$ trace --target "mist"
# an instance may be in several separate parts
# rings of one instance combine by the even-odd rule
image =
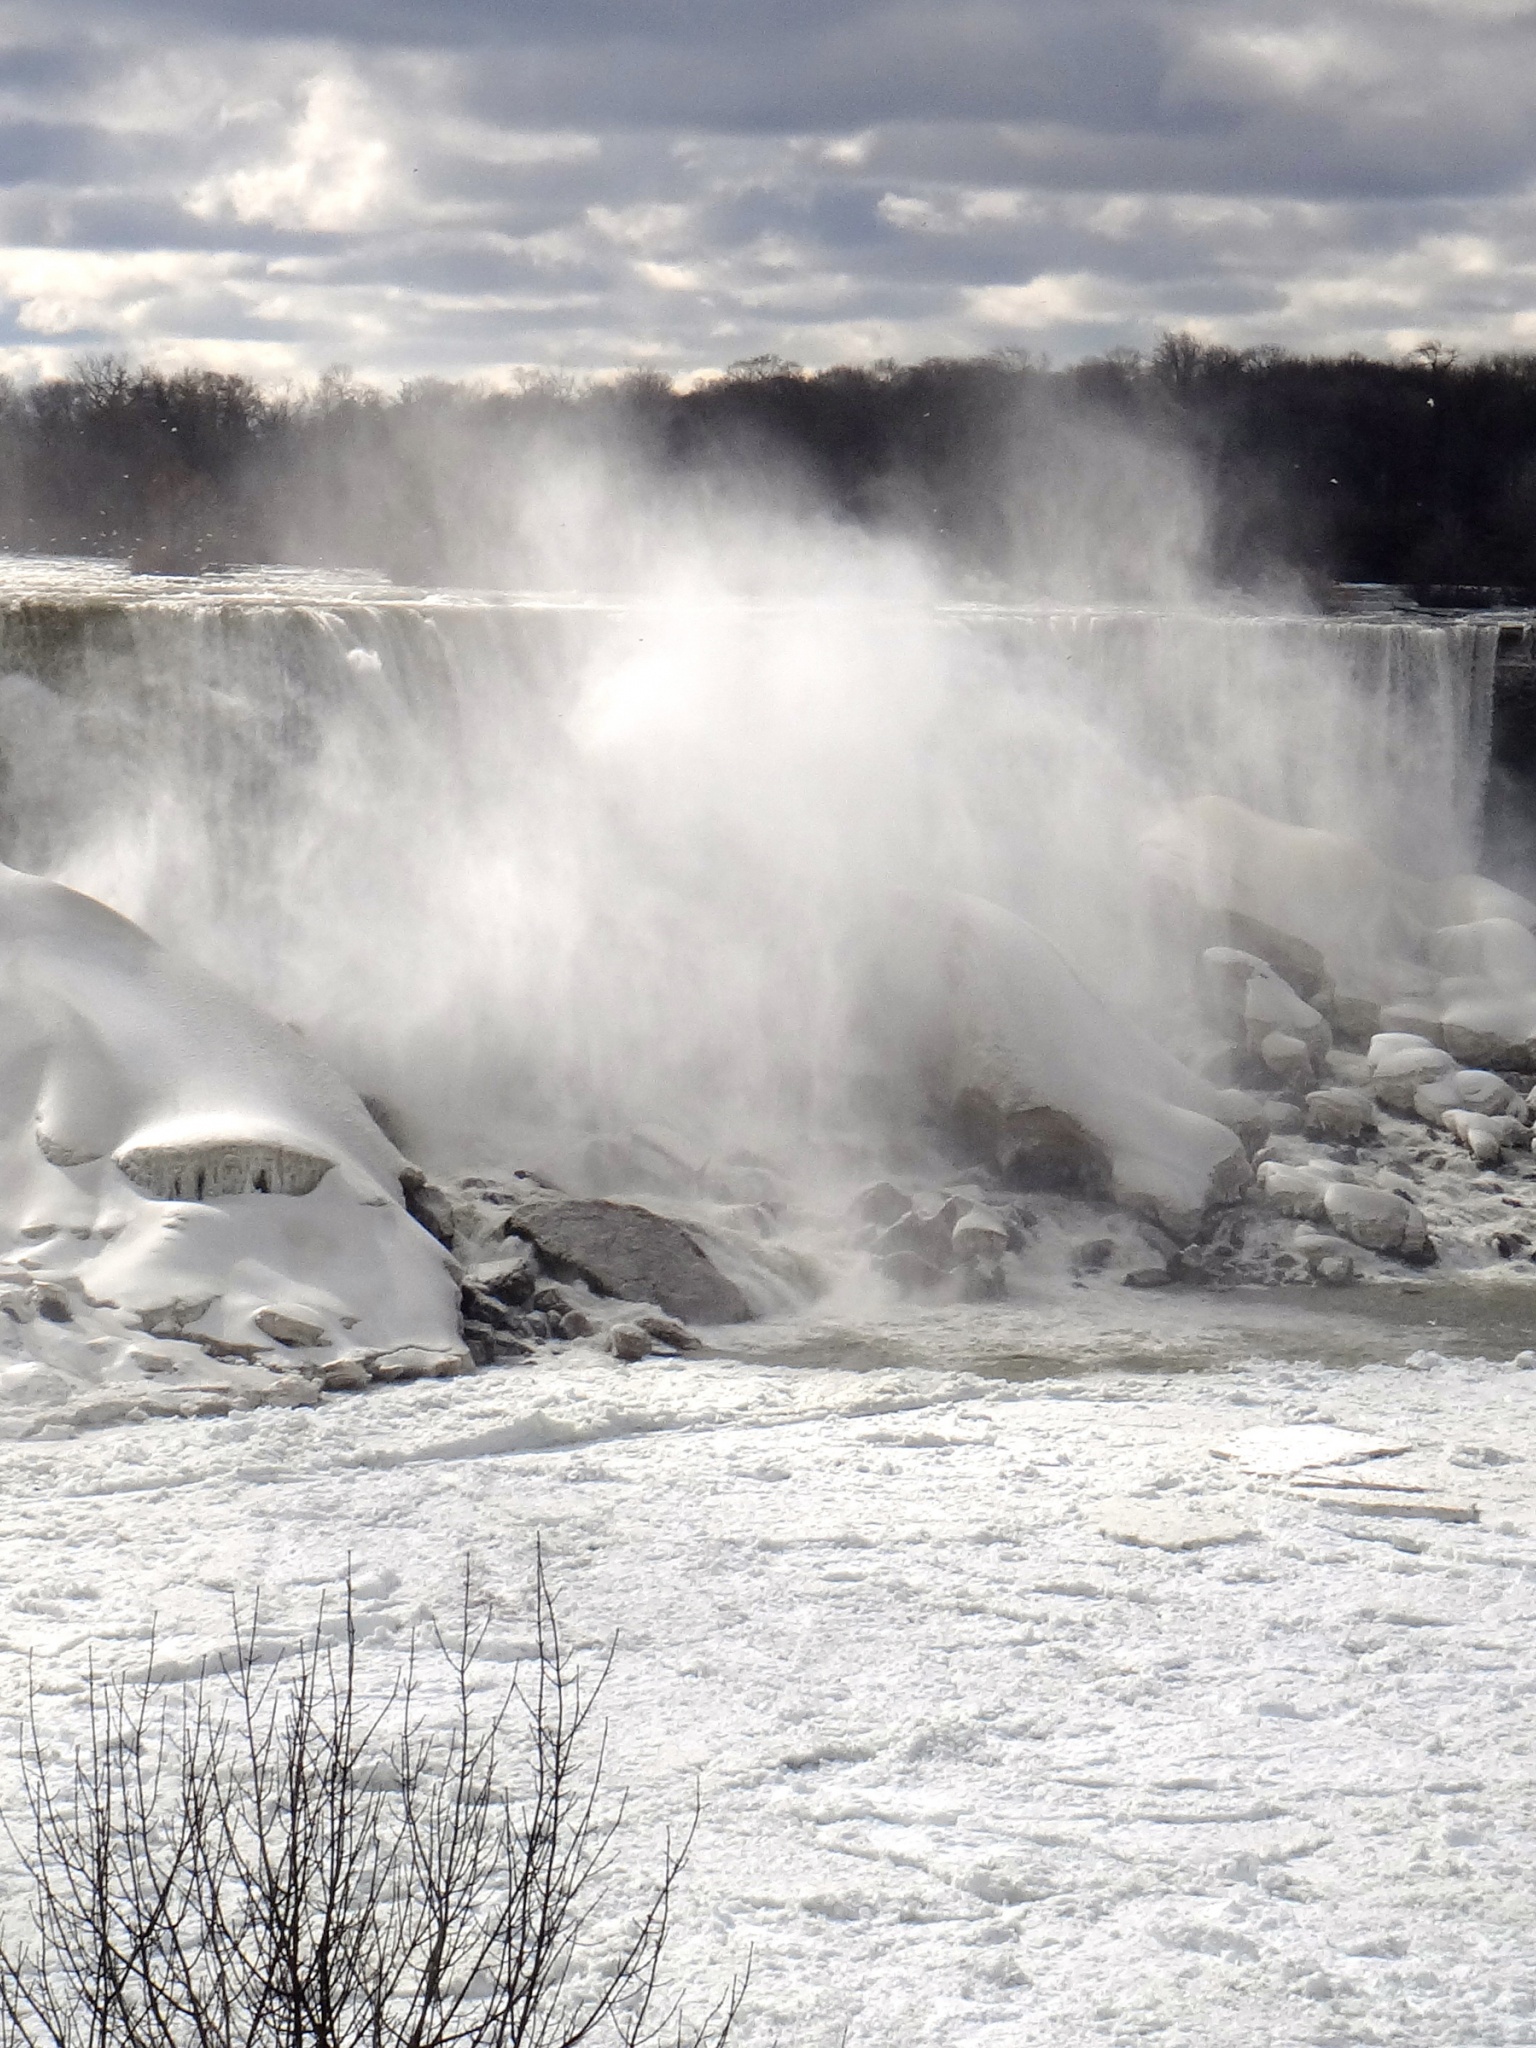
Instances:
[[[1175,448],[1061,407],[1017,432],[1004,519],[974,562],[898,515],[855,522],[780,450],[739,446],[700,473],[661,463],[642,434],[551,435],[475,475],[482,581],[516,595],[420,598],[376,586],[238,577],[217,588],[132,585],[122,610],[32,618],[32,663],[0,684],[10,861],[103,898],[294,1025],[387,1113],[408,1151],[436,1168],[535,1166],[571,1182],[634,1130],[660,1126],[702,1157],[749,1152],[803,1183],[848,1177],[932,1145],[922,1081],[921,1014],[947,973],[921,906],[976,897],[1026,919],[1100,997],[1176,1048],[1189,1021],[1189,963],[1165,940],[1139,845],[1173,801],[1213,790],[1287,822],[1343,831],[1418,873],[1453,874],[1474,864],[1484,731],[1445,635],[1367,630],[1221,592],[1211,583],[1209,513],[1196,466]],[[433,478],[444,519],[463,450],[448,444]],[[887,966],[907,960],[893,1016]]]

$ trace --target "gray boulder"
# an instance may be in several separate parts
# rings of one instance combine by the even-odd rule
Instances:
[[[690,1323],[717,1324],[751,1320],[752,1310],[737,1285],[718,1270],[687,1226],[638,1206],[604,1199],[583,1199],[542,1192],[523,1196],[507,1211],[506,1230],[533,1244],[545,1269],[559,1277],[582,1282],[598,1294],[624,1300],[654,1303],[668,1314]]]

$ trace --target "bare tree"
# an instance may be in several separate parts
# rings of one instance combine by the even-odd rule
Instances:
[[[623,1804],[603,1790],[603,1737],[592,1716],[612,1655],[586,1687],[561,1639],[541,1557],[535,1573],[535,1650],[487,1711],[479,1707],[489,1609],[477,1603],[467,1568],[456,1624],[413,1646],[388,1697],[371,1703],[360,1678],[351,1578],[338,1631],[322,1609],[303,1643],[272,1658],[255,1609],[237,1624],[234,1654],[171,1697],[148,1676],[137,1682],[91,1674],[88,1738],[66,1766],[50,1761],[35,1692],[23,1745],[24,1821],[10,1836],[34,1883],[32,1941],[0,1950],[0,2041],[7,2048],[526,2048],[576,2048],[581,2042],[725,2048],[746,1984],[737,1983],[696,2023],[660,1989],[673,1894],[698,1818],[662,1852],[660,1869],[636,1900],[619,1885]],[[444,1676],[435,1713],[424,1677],[434,1663]]]

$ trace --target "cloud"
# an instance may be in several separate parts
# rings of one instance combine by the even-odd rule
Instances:
[[[29,0],[10,0],[0,27],[0,364],[31,372],[105,346],[164,361],[216,360],[264,375],[305,374],[341,358],[383,381],[427,372],[500,375],[529,363],[597,370],[651,363],[687,374],[765,351],[809,362],[1023,345],[1067,358],[1185,327],[1222,339],[1393,352],[1433,334],[1470,348],[1536,345],[1536,8],[1507,0],[767,0],[749,9],[690,0],[444,0],[430,10],[386,0],[76,0],[67,22]]]

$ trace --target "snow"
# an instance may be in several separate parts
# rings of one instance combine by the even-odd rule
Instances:
[[[1104,1330],[1043,1378],[994,1377],[999,1357],[1039,1341],[1012,1311],[919,1317],[866,1333],[919,1362],[863,1370],[784,1363],[807,1333],[757,1330],[751,1357],[622,1366],[577,1349],[519,1368],[230,1417],[0,1445],[0,1752],[7,1775],[29,1656],[58,1742],[79,1728],[85,1662],[142,1669],[154,1625],[156,1669],[169,1682],[229,1642],[229,1599],[261,1592],[269,1632],[298,1628],[354,1559],[368,1671],[387,1673],[414,1621],[449,1607],[463,1556],[510,1611],[492,1655],[515,1655],[534,1539],[542,1536],[570,1640],[589,1653],[620,1636],[607,1705],[613,1781],[630,1785],[640,1841],[703,1799],[703,1822],[677,1914],[673,1970],[711,1984],[755,1957],[744,2045],[906,2042],[917,2048],[1164,2042],[1230,2048],[1369,2041],[1413,2048],[1536,2041],[1536,1854],[1528,1701],[1536,1681],[1536,1371],[1421,1348],[1377,1325],[1361,1332],[1363,1363],[1286,1363],[1206,1312],[1201,1371],[1161,1296],[1168,1370],[1084,1364]],[[1317,1480],[1391,1482],[1370,1515]],[[1476,1521],[1445,1522],[1411,1510],[1448,1501],[1476,1508]]]
[[[94,900],[45,880],[0,868],[0,1360],[0,1430],[111,1419],[138,1409],[306,1397],[294,1350],[270,1336],[273,1309],[306,1326],[302,1361],[317,1368],[348,1353],[415,1347],[445,1360],[460,1360],[456,1284],[442,1249],[408,1217],[401,1197],[401,1159],[350,1088],[288,1030]]]

